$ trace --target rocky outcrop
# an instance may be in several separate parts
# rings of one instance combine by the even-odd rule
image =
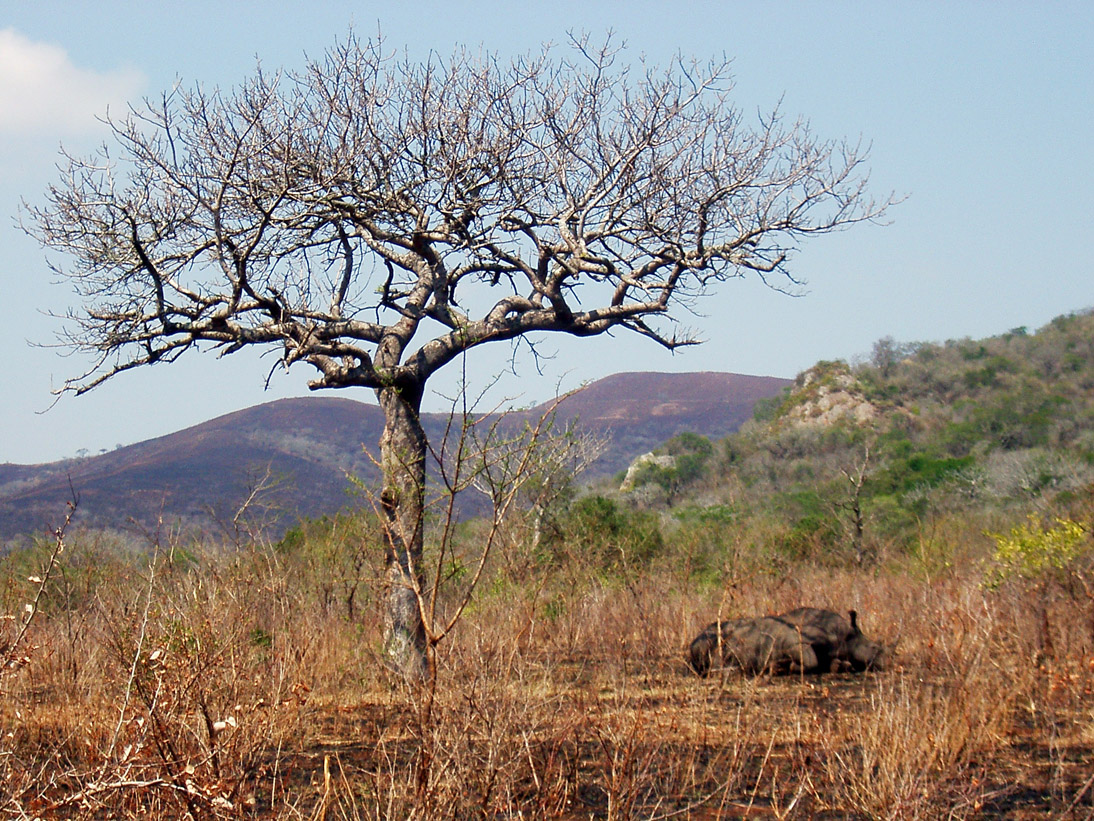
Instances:
[[[666,470],[673,470],[676,466],[676,458],[671,455],[657,455],[651,452],[638,456],[631,464],[620,487],[621,492],[633,492],[637,480],[644,468],[651,465]]]
[[[825,427],[844,420],[857,424],[866,424],[876,419],[879,413],[877,408],[863,396],[858,387],[856,379],[849,373],[814,368],[807,371],[799,378],[802,401],[787,411],[787,417],[790,421],[807,426]]]

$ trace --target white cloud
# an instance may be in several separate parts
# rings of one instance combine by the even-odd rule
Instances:
[[[138,96],[145,83],[145,77],[135,69],[123,69],[101,72],[74,65],[63,48],[48,43],[32,41],[11,28],[0,29],[0,135],[17,136],[62,136],[86,133],[97,129],[96,117],[102,117],[109,110],[115,114],[124,114],[126,103]]]

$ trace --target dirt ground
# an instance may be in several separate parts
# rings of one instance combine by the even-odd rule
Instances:
[[[308,749],[283,759],[265,773],[267,785],[279,779],[283,790],[326,796],[311,808],[315,816],[355,817],[351,809],[377,797],[377,784],[392,785],[395,770],[420,768],[422,749],[434,749],[431,780],[414,799],[443,810],[446,817],[478,817],[586,819],[643,818],[731,819],[740,818],[1094,818],[1094,701],[1088,693],[1050,716],[1018,708],[985,739],[968,715],[963,738],[933,725],[929,713],[896,718],[904,724],[887,738],[882,730],[865,740],[855,736],[899,690],[914,704],[944,703],[953,685],[941,678],[931,680],[899,668],[879,673],[749,679],[735,672],[720,673],[702,681],[668,658],[662,664],[624,677],[587,660],[551,666],[549,680],[526,682],[527,692],[517,696],[506,686],[502,698],[463,696],[462,703],[434,707],[439,727],[463,729],[464,737],[430,745],[413,710],[398,692],[316,713],[322,728]],[[256,783],[255,815],[276,814],[269,793]],[[459,773],[464,777],[458,810],[443,782]],[[478,762],[444,760],[463,751]],[[498,766],[491,786],[487,777],[490,766]],[[511,712],[513,699],[521,702],[516,715]]]

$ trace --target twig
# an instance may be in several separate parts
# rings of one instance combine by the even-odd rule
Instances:
[[[38,612],[39,604],[52,575],[58,564],[59,558],[65,547],[64,539],[65,533],[76,511],[79,501],[78,496],[74,495],[73,500],[68,503],[68,511],[62,525],[54,530],[53,534],[55,542],[45,569],[40,577],[31,577],[38,585],[33,601],[25,606],[27,614],[11,645],[6,651],[0,671],[0,677],[7,670],[21,666],[19,662],[18,651],[25,638],[31,624]]]
[[[131,698],[137,670],[147,631],[148,619],[152,597],[158,556],[158,544],[149,566],[149,576],[137,645],[133,658],[117,725],[115,729],[107,755],[109,757],[113,756],[126,716]]]
[[[116,781],[89,785],[85,788],[50,805],[45,811],[51,812],[83,802],[88,799],[105,793],[128,790],[146,790],[156,788],[181,793],[189,799],[196,798],[210,806],[225,809],[231,809],[231,803],[226,799],[206,796],[189,783],[182,785],[163,778],[144,780]]]
[[[1076,807],[1082,798],[1094,783],[1094,775],[1092,775],[1085,783],[1068,806],[1059,817],[1062,818],[1069,816]]]

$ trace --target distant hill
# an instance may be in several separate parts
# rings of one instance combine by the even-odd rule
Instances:
[[[252,486],[267,474],[280,483],[269,499],[276,507],[278,528],[347,506],[348,474],[372,482],[378,474],[366,450],[376,454],[384,420],[377,405],[327,396],[280,400],[232,413],[182,431],[91,457],[33,466],[0,464],[0,541],[22,534],[42,532],[58,522],[74,492],[80,497],[77,522],[95,528],[149,527],[158,522],[207,528],[217,521],[230,521]],[[682,430],[714,438],[726,437],[751,416],[755,401],[777,395],[790,380],[723,373],[625,373],[601,379],[566,398],[557,411],[561,420],[577,418],[582,426],[608,435],[610,445],[590,471],[590,479],[624,469],[634,457],[650,450]],[[443,414],[424,414],[423,423],[432,440],[440,436],[447,420]],[[519,414],[538,419],[546,405]]]
[[[755,545],[781,558],[865,561],[904,554],[915,556],[925,572],[938,573],[957,562],[949,552],[956,543],[984,550],[994,533],[1004,533],[1031,515],[1037,523],[1069,518],[1084,525],[1088,544],[1094,513],[1094,309],[1058,317],[1034,332],[1022,326],[990,338],[902,344],[886,337],[876,344],[870,360],[853,364],[841,360],[820,362],[800,374],[788,391],[756,405],[754,417],[711,452],[688,451],[688,442],[665,443],[656,455],[691,458],[690,470],[638,468],[621,499],[667,515],[732,521],[735,544]]]
[[[590,471],[591,476],[609,475],[626,468],[635,457],[651,450],[679,432],[692,431],[713,439],[723,438],[736,430],[751,417],[754,405],[759,400],[774,397],[791,384],[791,380],[716,372],[692,373],[626,373],[610,376],[589,385],[566,399],[558,411],[563,419],[577,418],[590,429],[610,434],[608,449]],[[538,417],[543,407],[528,412]]]

